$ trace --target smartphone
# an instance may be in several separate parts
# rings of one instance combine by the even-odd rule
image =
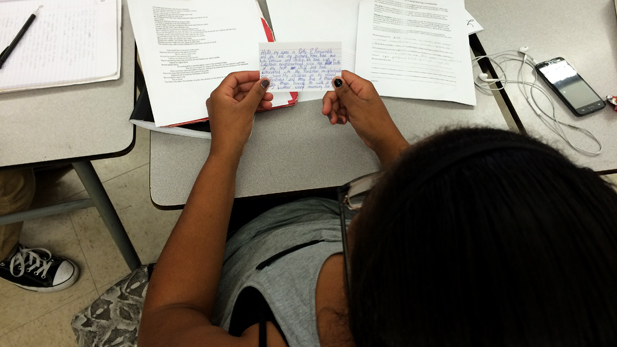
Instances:
[[[579,117],[586,115],[604,108],[605,104],[598,94],[590,87],[564,58],[559,57],[538,64],[534,67],[540,76],[548,83],[551,88],[562,100],[575,115]]]

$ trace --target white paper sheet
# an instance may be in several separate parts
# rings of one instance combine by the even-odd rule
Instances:
[[[254,0],[200,1],[196,0],[178,1],[156,0],[129,0],[129,8],[154,115],[156,126],[170,126],[207,119],[208,115],[205,102],[212,92],[230,72],[259,69],[258,43],[268,41]],[[289,99],[289,93],[275,96],[274,106],[285,98],[285,105]]]
[[[36,18],[24,36],[0,70],[0,92],[4,92],[111,80],[120,78],[121,16],[121,0],[103,2],[96,0],[26,0],[20,1],[0,2],[0,52],[10,44],[31,14],[42,4]]]
[[[468,35],[471,35],[475,33],[479,32],[483,30],[483,28],[467,10],[466,9],[464,13],[465,17],[465,21],[468,33]]]
[[[334,90],[331,82],[334,77],[341,74],[341,42],[273,42],[273,43],[259,43],[260,65],[260,76],[269,78],[271,84],[268,91],[323,91]]]
[[[280,42],[289,41],[343,41],[343,69],[348,71],[355,72],[356,46],[358,19],[358,11],[360,0],[272,0],[267,0],[268,8],[276,40]],[[321,99],[325,96],[323,92],[305,92],[299,92],[298,102]],[[470,34],[480,31],[481,27],[476,21],[468,26]],[[463,8],[465,26],[473,18]],[[334,16],[323,15],[326,7]]]
[[[469,51],[468,37],[463,15],[464,9],[462,1],[435,0],[428,2],[405,2],[393,0],[365,0],[360,4],[357,42],[356,73],[372,81],[380,95],[394,97],[452,101],[475,106],[476,102]]]
[[[356,38],[359,0],[267,0],[268,8],[276,41],[282,42],[289,41],[314,41],[318,42],[331,41],[341,41],[343,50],[342,69],[355,72],[355,60]],[[299,92],[298,102],[320,99],[324,96],[324,92],[305,92]],[[333,15],[326,15],[325,8],[327,13]]]

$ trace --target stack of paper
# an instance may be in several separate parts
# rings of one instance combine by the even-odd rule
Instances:
[[[267,0],[269,12],[277,41],[342,41],[343,55],[343,69],[356,73],[374,83],[380,95],[400,97],[451,101],[475,105],[475,96],[467,36],[483,29],[464,8],[463,1],[439,0],[428,2],[419,2],[396,0]],[[321,99],[325,92],[300,92],[299,101]],[[324,7],[331,13],[336,13],[336,19],[324,15]]]
[[[183,124],[207,120],[208,116],[205,102],[212,92],[230,72],[246,70],[259,70],[258,48],[260,42],[268,42],[268,35],[272,36],[270,30],[260,16],[260,10],[254,0],[236,0],[214,1],[191,0],[179,1],[153,0],[129,0],[129,9],[153,112],[156,127],[177,126]],[[287,92],[274,94],[273,107],[295,103],[298,97]]]
[[[105,1],[95,0],[26,0],[18,1],[0,2],[0,52],[10,44],[30,16],[39,6],[43,5],[33,23],[0,70],[0,92],[4,92],[111,80],[120,78],[121,46],[121,0],[109,0]]]
[[[434,0],[430,3],[408,2],[389,0],[367,0],[360,3],[356,64],[356,73],[372,81],[380,95],[405,98],[452,101],[470,105],[476,104],[464,5],[462,1]]]

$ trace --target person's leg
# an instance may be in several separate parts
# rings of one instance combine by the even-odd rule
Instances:
[[[0,171],[0,216],[23,211],[27,209],[30,205],[34,196],[36,184],[34,174],[32,169],[20,169],[12,170]],[[18,246],[20,234],[23,222],[18,222],[12,224],[4,225],[0,225],[0,260],[5,259],[16,251]]]
[[[61,257],[53,256],[48,250],[40,248],[26,248],[18,242],[23,222],[6,225],[0,225],[0,277],[22,288],[39,292],[51,292],[60,290],[70,287],[77,279],[79,270],[76,264],[69,260]],[[35,190],[35,177],[32,169],[0,171],[0,215],[6,215],[26,210],[32,201]]]

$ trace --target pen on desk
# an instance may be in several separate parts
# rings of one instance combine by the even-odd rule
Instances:
[[[14,40],[0,53],[0,69],[6,61],[14,49],[18,44],[23,36],[30,26],[35,19],[39,9],[43,7],[41,4],[31,15],[18,33]]]

